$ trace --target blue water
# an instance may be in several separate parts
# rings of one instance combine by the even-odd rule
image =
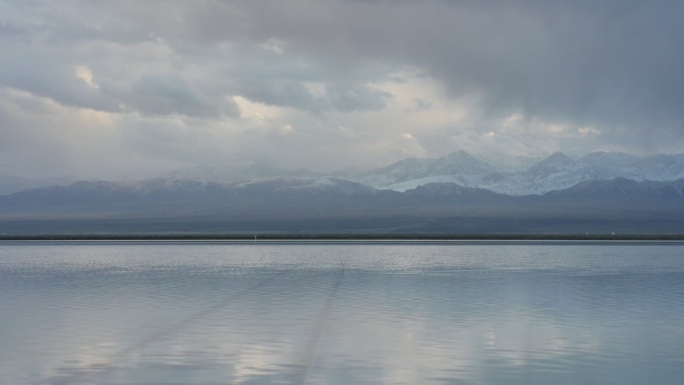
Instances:
[[[0,384],[544,384],[682,384],[684,380],[684,244],[642,243],[251,243],[38,242],[0,244]]]

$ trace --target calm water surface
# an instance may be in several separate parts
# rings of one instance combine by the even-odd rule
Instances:
[[[199,243],[0,243],[0,384],[487,384],[682,384],[684,380],[684,244],[588,244],[478,243],[312,244],[282,243],[260,244]]]

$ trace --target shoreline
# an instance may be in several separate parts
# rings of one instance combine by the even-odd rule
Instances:
[[[0,235],[0,242],[5,241],[237,241],[244,242],[277,241],[419,241],[684,241],[684,234],[430,234],[426,233],[410,234],[347,233],[343,234],[285,233],[246,234],[240,233],[201,233],[191,234],[51,234],[29,235]]]

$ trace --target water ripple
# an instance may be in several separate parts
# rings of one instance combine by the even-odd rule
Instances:
[[[313,245],[151,244],[46,243],[0,246],[0,383],[15,384],[392,384],[679,384],[684,375],[684,261],[682,247],[664,246],[481,245],[399,244],[369,245]]]

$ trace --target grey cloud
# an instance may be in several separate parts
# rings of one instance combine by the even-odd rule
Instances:
[[[531,0],[470,2],[466,1],[301,1],[269,2],[260,1],[223,3],[207,1],[193,5],[182,18],[186,32],[180,40],[174,19],[164,18],[155,22],[158,33],[183,41],[194,39],[198,42],[246,41],[259,42],[274,37],[287,41],[289,52],[309,55],[336,73],[343,74],[350,69],[381,61],[420,66],[448,86],[454,97],[472,92],[483,95],[483,108],[489,115],[496,116],[518,111],[550,119],[580,124],[602,125],[607,129],[653,130],[681,134],[684,111],[679,105],[684,96],[684,78],[680,69],[684,64],[684,35],[679,18],[684,11],[684,3],[667,1],[644,2],[640,1],[556,1],[540,2]]]
[[[131,43],[149,40],[153,38],[144,24],[130,23],[124,18],[113,18],[106,12],[102,12],[106,6],[106,2],[92,1],[67,1],[56,6],[48,1],[18,1],[6,0],[0,9],[0,37],[4,25],[10,27],[15,36],[22,36],[27,42],[34,43],[46,42],[52,44],[69,43],[95,40],[125,43]]]
[[[0,37],[5,38],[19,37],[28,34],[28,30],[25,28],[13,22],[5,20],[0,20]]]
[[[326,87],[326,95],[331,105],[335,108],[341,111],[346,112],[358,110],[382,110],[386,105],[388,100],[392,98],[391,94],[384,91],[361,85],[351,86],[351,87],[339,84],[331,84]]]
[[[117,111],[117,102],[109,99],[97,90],[89,86],[75,75],[75,66],[66,59],[60,50],[48,47],[38,52],[25,47],[0,42],[0,50],[11,53],[0,58],[0,86],[11,87],[54,99],[65,105],[85,107],[105,111]]]
[[[299,109],[315,111],[324,109],[323,101],[316,97],[307,89],[303,83],[290,80],[272,80],[250,79],[237,81],[236,90],[239,94],[251,100],[275,106],[294,107]]]
[[[237,105],[232,99],[218,95],[206,95],[202,90],[186,81],[181,74],[171,74],[166,76],[156,75],[145,75],[130,85],[122,87],[112,81],[103,82],[100,86],[104,93],[115,97],[128,108],[145,114],[170,115],[176,114],[199,117],[239,116],[239,109]]]
[[[126,127],[121,132],[121,139],[125,146],[149,160],[154,160],[162,162],[187,162],[184,164],[203,163],[216,163],[224,154],[219,140],[211,134],[198,135],[198,131],[204,130],[199,121],[194,123],[190,122],[159,120],[139,120],[128,117],[123,119]]]
[[[422,66],[447,85],[455,96],[470,92],[482,93],[485,111],[493,115],[521,111],[553,119],[618,126],[680,127],[684,114],[679,105],[684,95],[684,77],[679,74],[684,62],[683,35],[678,16],[684,11],[684,3],[667,1],[553,1],[541,2],[529,0],[506,1],[395,1],[295,0],[286,2],[258,1],[229,2],[202,0],[189,3],[181,1],[107,2],[85,7],[89,17],[94,14],[104,30],[113,35],[125,30],[167,39],[179,49],[190,44],[258,43],[274,37],[287,42],[287,55],[305,55],[314,65],[326,67],[327,76],[337,76],[377,62],[387,62]],[[295,98],[302,97],[299,87],[289,86]],[[119,31],[112,20],[125,22]]]
[[[363,85],[355,85],[329,84],[324,87],[324,92],[319,95],[314,95],[303,83],[289,80],[254,80],[241,82],[238,87],[238,93],[252,100],[270,105],[290,107],[318,114],[328,111],[339,111],[343,112],[360,111],[370,111],[383,109],[392,95],[386,92]]]
[[[221,72],[223,77],[227,79],[224,86],[239,95],[264,104],[293,108],[317,114],[333,111],[347,112],[361,110],[380,110],[392,96],[387,92],[369,87],[366,83],[385,79],[388,75],[388,66],[363,66],[347,69],[342,77],[327,65],[324,58],[294,54],[266,52],[263,47],[258,49],[241,47],[228,52],[223,60],[227,62]],[[311,85],[316,85],[315,89],[310,89]]]
[[[432,102],[431,104],[428,100],[417,98],[419,99],[414,99],[415,110],[418,111],[428,111],[432,109]]]
[[[239,116],[239,110],[226,86],[213,79],[215,74],[185,74],[182,69],[193,66],[193,62],[177,58],[177,63],[170,63],[166,57],[146,58],[144,51],[133,56],[129,51],[136,51],[135,47],[127,50],[100,48],[94,52],[65,45],[33,47],[0,40],[0,49],[13,54],[0,57],[0,86],[22,90],[53,99],[64,105],[110,112],[119,112],[133,110],[145,114],[177,114],[201,117]],[[80,66],[92,72],[94,84],[89,84],[77,76],[77,70]],[[168,73],[167,67],[179,67],[175,73]],[[118,50],[130,56],[117,56]]]
[[[74,161],[82,156],[71,152],[76,147],[78,142],[87,141],[97,134],[97,130],[90,130],[78,126],[78,119],[73,119],[69,116],[63,116],[55,104],[43,99],[33,97],[25,93],[9,92],[0,92],[0,162],[5,166],[4,171],[13,175],[30,175],[34,177],[43,177],[66,176],[73,172],[77,168]],[[89,143],[89,145],[100,148],[100,143]],[[89,159],[88,164],[92,165],[96,163],[95,159]],[[82,135],[89,130],[91,135]]]
[[[177,114],[202,117],[239,116],[239,110],[236,104],[224,90],[204,90],[181,73],[166,75],[146,73],[137,78],[134,71],[124,77],[109,73],[111,69],[99,67],[97,63],[89,68],[94,72],[95,87],[87,84],[84,80],[77,77],[76,72],[79,63],[88,62],[88,58],[81,60],[66,59],[60,52],[51,54],[51,50],[45,50],[40,54],[31,53],[23,54],[17,52],[16,56],[0,59],[3,69],[0,73],[0,85],[30,92],[34,94],[51,98],[64,105],[110,112],[122,112],[122,107],[145,114]],[[18,56],[22,59],[16,62]],[[50,60],[50,65],[44,64]],[[101,68],[103,73],[97,73]]]
[[[319,160],[342,142],[328,130],[340,124],[359,132],[364,123],[377,127],[377,120],[359,121],[349,111],[384,111],[394,96],[372,85],[399,80],[399,69],[415,69],[439,85],[454,101],[473,96],[467,121],[456,128],[445,122],[415,135],[422,146],[448,152],[451,143],[442,139],[470,131],[474,138],[490,129],[492,122],[514,114],[575,127],[589,126],[601,132],[588,139],[552,138],[550,133],[526,132],[546,148],[564,141],[566,147],[620,147],[653,151],[676,151],[684,142],[684,71],[684,30],[679,19],[684,12],[684,2],[620,0],[597,1],[525,0],[497,1],[424,0],[378,1],[345,0],[233,1],[203,0],[191,1],[167,0],[99,2],[73,0],[62,3],[7,1],[0,4],[0,88],[14,88],[56,100],[60,104],[126,115],[130,110],[162,123],[167,114],[208,120],[239,116],[232,97],[240,95],[256,102],[289,108],[271,123],[275,128],[292,123],[297,132],[307,131],[307,138],[291,136],[286,144],[261,142],[264,137],[243,138],[246,157],[262,146],[275,159],[298,158],[301,148],[323,147]],[[361,138],[349,139],[330,164],[348,157],[341,153],[379,152]],[[426,110],[425,96],[434,106],[422,115],[439,114],[446,102],[433,96],[415,95],[413,110]],[[98,87],[91,87],[73,74],[75,66],[83,65],[92,70]],[[392,152],[392,128],[381,128],[374,143]],[[149,142],[167,140],[150,134],[145,125],[133,124]],[[537,136],[546,134],[551,145]],[[165,152],[170,159],[175,150]],[[516,139],[528,139],[522,133]]]

